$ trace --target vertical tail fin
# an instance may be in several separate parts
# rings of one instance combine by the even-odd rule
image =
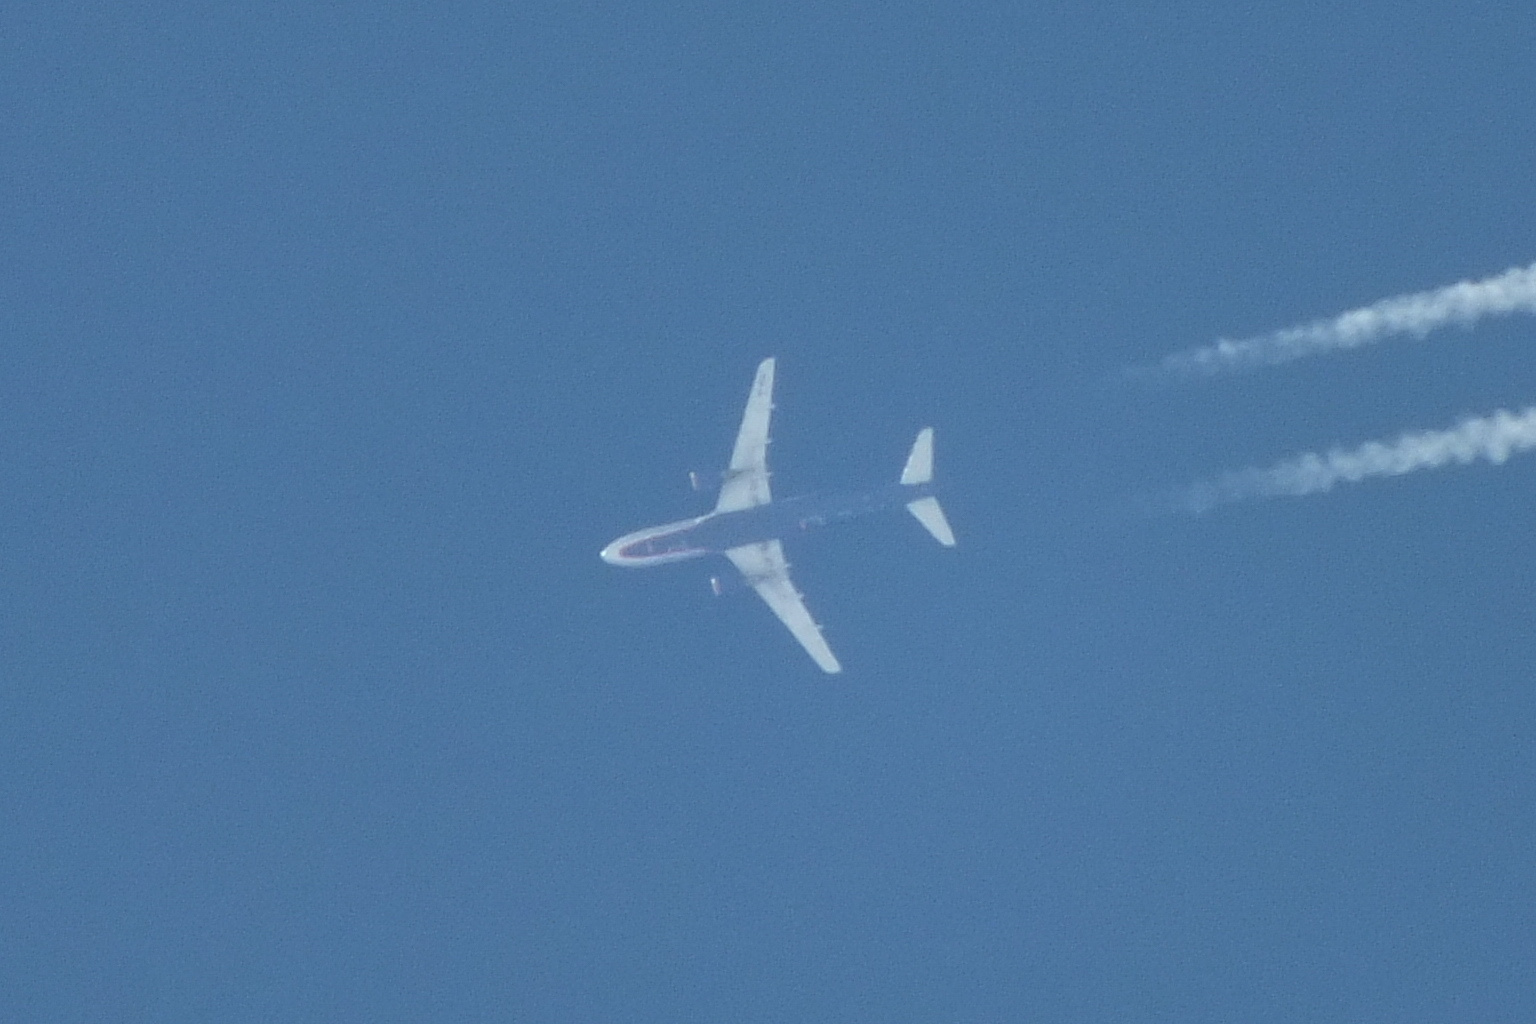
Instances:
[[[909,455],[900,480],[903,485],[917,485],[930,483],[933,473],[933,429],[929,427],[920,431]],[[908,503],[907,508],[932,536],[945,546],[955,546],[956,540],[936,496],[929,495]]]

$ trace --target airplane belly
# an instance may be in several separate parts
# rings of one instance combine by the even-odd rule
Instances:
[[[694,531],[698,542],[718,553],[745,545],[792,537],[826,525],[901,507],[915,497],[920,488],[898,486],[868,492],[822,496],[815,495],[778,501],[752,509],[710,517]]]
[[[650,528],[626,535],[614,541],[600,552],[600,558],[610,564],[635,567],[687,560],[711,553],[713,549],[702,542],[697,527],[709,517],[700,517]]]
[[[774,539],[777,535],[776,516],[772,515],[773,504],[744,511],[720,514],[708,520],[694,531],[695,542],[714,553],[723,553],[733,548]]]

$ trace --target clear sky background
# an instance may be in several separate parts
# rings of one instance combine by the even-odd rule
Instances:
[[[1528,4],[1144,5],[998,3],[250,5],[19,2],[0,13],[0,1019],[20,1021],[1116,1021],[1512,1022],[1536,1019],[1536,707],[1532,535],[1536,456],[1181,516],[1143,515],[1136,496],[1251,464],[1536,402],[1536,320],[1521,317],[1227,379],[1153,387],[1124,380],[1123,367],[1536,260],[1536,14]],[[701,563],[631,573],[596,558],[615,535],[707,508],[685,475],[724,463],[755,364],[780,357],[773,468],[779,493],[894,480],[916,429],[932,423],[958,549],[942,550],[904,515],[840,528],[791,546],[797,579],[848,671],[826,679],[751,594],[713,600]]]

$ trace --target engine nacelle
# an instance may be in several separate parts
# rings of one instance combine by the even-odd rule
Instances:
[[[740,591],[744,582],[739,576],[713,576],[709,579],[712,592],[717,598]]]
[[[707,473],[696,471],[690,471],[689,476],[690,485],[693,491],[698,492],[712,491],[718,489],[721,484],[721,474],[715,473]]]

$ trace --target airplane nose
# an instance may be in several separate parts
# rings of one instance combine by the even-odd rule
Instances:
[[[600,557],[603,561],[609,564],[618,564],[619,558],[617,551],[618,543],[614,542],[601,550]]]

